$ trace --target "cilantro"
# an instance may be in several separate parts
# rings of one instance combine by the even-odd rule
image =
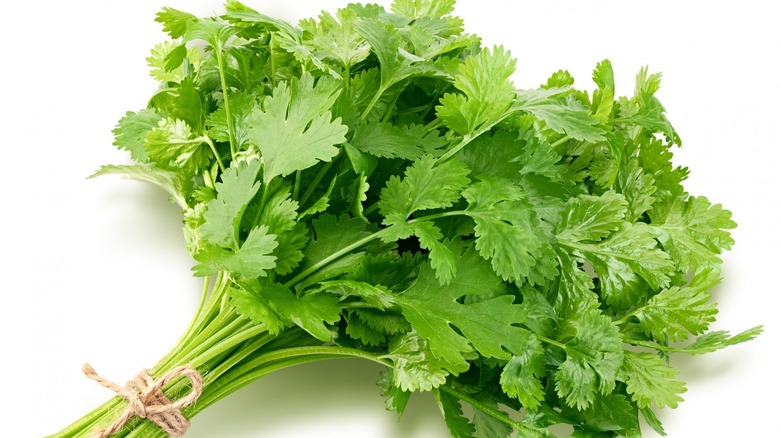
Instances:
[[[664,430],[653,409],[677,407],[686,388],[669,358],[673,353],[704,354],[756,338],[761,326],[735,334],[710,330],[718,310],[709,292],[720,280],[721,253],[733,245],[731,212],[701,196],[690,196],[682,185],[689,171],[673,165],[671,147],[681,143],[657,95],[661,76],[640,70],[632,97],[618,97],[611,62],[599,61],[593,72],[594,91],[575,90],[572,74],[560,69],[537,89],[517,90],[512,82],[516,61],[504,47],[485,48],[453,14],[454,1],[396,0],[388,11],[378,5],[352,5],[293,25],[229,0],[221,17],[201,18],[167,7],[155,18],[172,39],[156,45],[147,60],[153,77],[162,84],[145,109],[126,113],[114,129],[114,145],[129,152],[134,164],[101,167],[94,175],[121,174],[162,187],[183,210],[186,247],[195,259],[194,274],[206,277],[202,302],[188,331],[152,372],[156,376],[184,363],[203,371],[205,386],[197,405],[183,409],[188,417],[257,378],[294,364],[344,357],[364,358],[386,366],[379,383],[388,408],[402,414],[412,392],[432,391],[452,437],[556,436],[547,427],[567,423],[574,437],[640,436],[639,416],[661,435]],[[121,409],[114,399],[71,428],[69,437],[87,435],[96,420],[103,423]],[[149,421],[134,421],[116,436],[161,436]],[[173,382],[166,391],[186,391],[182,382]]]

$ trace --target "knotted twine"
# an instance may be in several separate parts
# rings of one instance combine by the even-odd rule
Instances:
[[[155,381],[146,369],[141,372],[124,387],[118,385],[98,375],[89,364],[84,364],[82,370],[85,375],[128,401],[128,407],[110,426],[96,433],[95,438],[106,438],[117,432],[134,416],[147,419],[157,425],[170,435],[181,438],[191,424],[181,412],[181,408],[185,407],[195,402],[201,394],[203,386],[202,377],[192,366],[180,366],[171,370]],[[177,377],[187,377],[191,382],[191,390],[187,395],[173,402],[169,400],[161,389]]]

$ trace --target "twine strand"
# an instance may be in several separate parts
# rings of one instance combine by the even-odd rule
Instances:
[[[128,405],[124,412],[110,425],[106,428],[97,432],[94,438],[107,438],[119,431],[134,416],[147,419],[160,427],[168,434],[175,437],[181,437],[189,427],[190,423],[181,412],[181,409],[194,403],[202,393],[203,386],[202,377],[192,366],[179,366],[169,371],[155,381],[146,369],[141,372],[124,387],[116,384],[98,375],[89,364],[84,364],[82,370],[85,376],[117,394],[128,401]],[[189,393],[173,402],[169,400],[161,389],[178,377],[183,377],[191,380],[191,389]]]

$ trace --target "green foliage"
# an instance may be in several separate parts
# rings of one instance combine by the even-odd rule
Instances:
[[[594,91],[575,90],[572,74],[560,69],[537,89],[517,90],[512,82],[516,61],[504,47],[484,48],[477,37],[463,33],[463,21],[453,15],[454,1],[396,0],[388,12],[378,5],[351,5],[293,25],[229,0],[221,17],[203,19],[167,7],[155,18],[172,39],[154,47],[148,61],[152,77],[162,82],[145,109],[126,113],[114,129],[114,145],[129,152],[135,164],[103,167],[94,175],[120,174],[160,186],[183,208],[186,246],[195,260],[194,274],[208,277],[203,304],[190,330],[164,366],[185,362],[209,371],[203,399],[212,401],[270,371],[304,362],[348,356],[369,359],[386,366],[379,383],[389,409],[402,414],[412,392],[433,391],[451,435],[464,438],[529,437],[554,438],[550,425],[569,424],[574,437],[640,437],[639,415],[661,435],[664,430],[651,408],[677,407],[686,388],[668,359],[671,353],[703,354],[753,339],[761,332],[760,326],[732,336],[726,331],[706,332],[718,313],[709,291],[719,282],[721,253],[733,245],[731,213],[702,196],[690,196],[681,185],[689,171],[673,165],[671,147],[681,142],[657,96],[661,75],[639,71],[633,97],[618,97],[612,64],[604,59],[593,70]]]

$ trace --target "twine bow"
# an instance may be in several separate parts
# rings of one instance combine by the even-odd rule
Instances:
[[[181,412],[181,408],[185,407],[195,402],[202,392],[203,383],[200,375],[192,366],[180,366],[171,370],[155,381],[145,369],[123,387],[118,385],[98,375],[89,364],[84,364],[82,370],[85,375],[128,401],[128,407],[111,425],[97,433],[94,438],[106,438],[117,432],[134,416],[145,418],[159,426],[168,434],[175,437],[183,436],[190,424]],[[187,377],[191,382],[191,390],[187,395],[172,402],[167,397],[161,389],[177,377]]]

